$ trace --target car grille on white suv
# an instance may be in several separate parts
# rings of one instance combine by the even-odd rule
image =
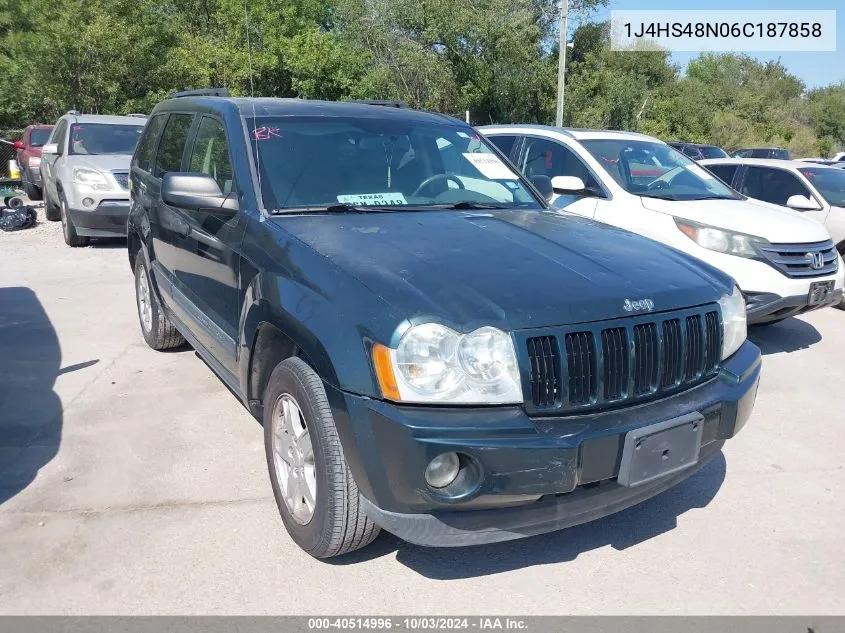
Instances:
[[[838,269],[837,253],[831,240],[823,242],[799,244],[772,244],[761,247],[762,254],[768,263],[790,278],[799,278],[820,277],[835,273]]]

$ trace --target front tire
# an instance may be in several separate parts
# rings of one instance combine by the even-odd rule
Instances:
[[[164,313],[152,289],[151,280],[141,253],[136,256],[134,271],[135,275],[136,303],[138,310],[140,324],[143,337],[148,346],[156,350],[164,350],[180,346],[185,343],[185,339],[172,324]]]
[[[357,486],[347,465],[321,379],[304,361],[294,357],[281,362],[272,373],[264,394],[264,417],[265,449],[273,493],[284,524],[290,536],[299,547],[316,558],[327,558],[342,555],[366,546],[376,538],[380,529],[362,510]]]
[[[89,245],[90,240],[88,237],[79,236],[76,231],[75,227],[69,214],[68,206],[65,197],[60,192],[60,210],[64,239],[66,244],[71,247],[81,247]]]
[[[50,221],[57,221],[61,220],[61,213],[59,207],[50,200],[50,197],[46,190],[43,190],[44,206],[46,219]]]

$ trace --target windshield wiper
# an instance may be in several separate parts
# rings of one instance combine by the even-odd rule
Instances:
[[[486,209],[506,209],[507,207],[502,205],[470,201],[461,201],[451,204],[431,205],[431,207],[442,209],[468,210],[479,209],[477,210]]]
[[[733,196],[724,196],[713,195],[709,196],[705,196],[692,198],[688,199],[691,201],[710,200],[741,200],[741,198]]]
[[[642,192],[642,193],[635,194],[639,196],[649,198],[672,201],[679,201],[683,199],[674,195],[657,195],[653,193],[648,193]]]

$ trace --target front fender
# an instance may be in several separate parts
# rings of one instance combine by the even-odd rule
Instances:
[[[258,329],[264,323],[272,324],[295,343],[304,357],[325,382],[341,390],[364,396],[380,397],[370,359],[370,342],[381,338],[349,316],[329,297],[283,276],[270,273],[258,273],[247,287],[239,328],[239,379],[244,393],[248,393],[252,349]]]

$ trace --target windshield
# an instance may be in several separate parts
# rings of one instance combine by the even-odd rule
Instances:
[[[716,146],[700,146],[700,150],[704,157],[708,159],[715,158],[729,158],[728,154],[721,148]]]
[[[343,204],[358,207],[440,207],[481,205],[502,208],[523,207],[540,208],[539,202],[520,179],[471,128],[449,123],[440,124],[423,120],[382,118],[266,116],[246,119],[250,135],[257,152],[264,204],[271,211],[323,208]]]
[[[52,128],[35,128],[31,130],[29,146],[33,147],[42,147],[48,140]]]
[[[69,154],[95,155],[104,154],[132,154],[143,129],[143,125],[95,124],[86,123],[82,124],[73,124],[70,129],[71,135],[69,147]]]
[[[741,196],[686,156],[665,144],[647,141],[614,139],[580,141],[583,145],[620,186],[634,195],[672,200],[741,199]]]
[[[814,186],[830,205],[835,206],[845,207],[845,171],[837,169],[825,168],[810,168],[800,168],[799,170]]]

